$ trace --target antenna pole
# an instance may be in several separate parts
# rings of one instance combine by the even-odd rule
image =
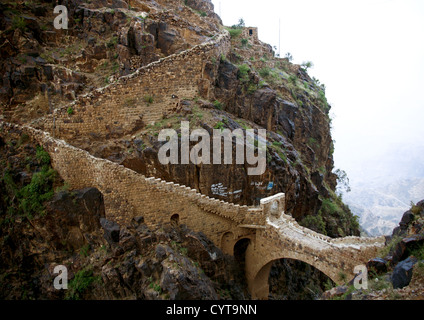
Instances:
[[[280,59],[281,57],[281,18],[279,18],[279,54],[278,52]]]

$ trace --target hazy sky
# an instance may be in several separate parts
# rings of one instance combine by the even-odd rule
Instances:
[[[240,17],[244,19],[247,26],[259,26],[259,39],[278,48],[279,42],[279,19],[281,23],[281,56],[290,51],[294,58],[294,62],[299,64],[305,61],[312,61],[315,66],[308,72],[327,86],[327,97],[333,108],[331,112],[333,119],[333,137],[336,141],[335,166],[345,170],[353,181],[367,176],[372,169],[371,164],[384,166],[386,152],[396,153],[400,144],[407,147],[399,156],[408,157],[408,150],[412,150],[419,144],[424,145],[424,0],[357,0],[353,1],[337,0],[263,0],[259,1],[245,0],[212,0],[225,25],[236,24]]]

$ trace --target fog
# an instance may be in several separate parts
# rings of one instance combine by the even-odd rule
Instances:
[[[360,0],[350,1],[322,0],[318,1],[306,0],[287,1],[265,0],[260,1],[242,0],[213,0],[215,10],[221,17],[225,25],[237,24],[240,17],[244,19],[246,26],[258,26],[260,40],[276,47],[276,52],[283,56],[289,51],[292,55],[294,64],[312,60],[314,67],[308,72],[327,86],[326,96],[332,107],[332,134],[335,141],[335,166],[346,171],[353,185],[357,182],[370,182],[378,176],[392,178],[408,174],[424,176],[424,97],[423,93],[424,57],[424,0]]]

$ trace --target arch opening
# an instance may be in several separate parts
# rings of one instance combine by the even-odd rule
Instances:
[[[251,240],[248,238],[244,238],[237,241],[234,246],[233,253],[234,259],[238,270],[235,274],[238,283],[243,283],[247,286],[242,289],[247,297],[250,297],[246,273],[246,255],[250,245],[251,245]]]
[[[251,287],[252,295],[255,299],[274,300],[314,300],[319,298],[323,292],[335,286],[334,281],[326,274],[314,266],[301,260],[286,258],[282,258],[273,260],[263,266],[255,276]]]
[[[320,298],[322,293],[335,285],[331,279],[317,268],[303,261],[291,259],[281,259],[271,262],[268,278],[269,293],[267,298],[270,300],[315,300]]]
[[[234,257],[236,261],[240,266],[244,271],[245,269],[246,257],[246,253],[247,249],[251,242],[251,240],[247,238],[244,238],[240,240],[234,245]]]
[[[175,226],[179,226],[179,222],[180,218],[178,214],[175,214],[171,216],[170,220],[171,224]]]

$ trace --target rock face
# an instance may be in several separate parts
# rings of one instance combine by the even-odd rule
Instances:
[[[413,257],[409,257],[409,258],[397,264],[393,271],[393,273],[391,277],[392,284],[394,289],[399,289],[406,287],[410,282],[412,278],[412,273],[414,265],[419,261],[417,259]]]
[[[131,9],[126,1],[94,1],[86,2],[73,0],[66,3],[70,19],[66,37],[62,36],[62,31],[54,29],[52,23],[55,17],[50,1],[41,1],[37,4],[26,3],[18,4],[14,7],[2,3],[0,10],[3,14],[0,41],[1,46],[0,81],[0,102],[7,107],[0,115],[5,119],[20,123],[38,118],[64,103],[75,100],[79,96],[110,83],[114,78],[132,73],[137,69],[171,54],[184,50],[202,42],[216,28],[215,24],[209,24],[202,20],[197,21],[198,27],[188,29],[189,22],[169,11],[165,13],[157,3],[146,3],[139,1]],[[213,5],[208,2],[193,2],[193,6],[205,11],[214,19]],[[181,3],[170,2],[163,4],[176,12],[183,10]],[[147,19],[140,18],[142,12],[149,14]],[[25,112],[21,112],[19,105],[25,105]],[[191,15],[199,15],[184,8]],[[13,10],[19,11],[19,15],[12,14]]]

